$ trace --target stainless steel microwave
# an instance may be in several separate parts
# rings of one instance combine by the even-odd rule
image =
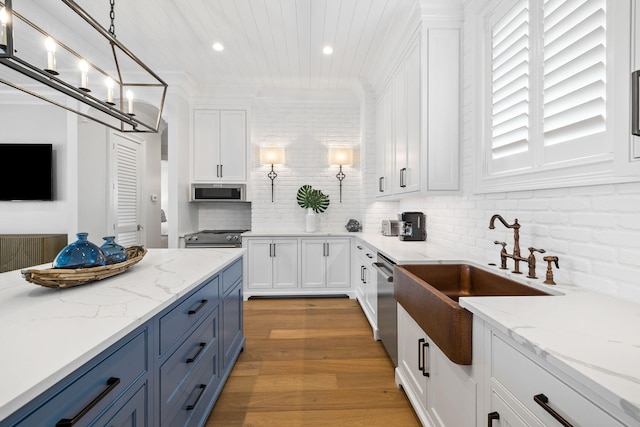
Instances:
[[[246,188],[245,184],[191,184],[190,201],[195,202],[242,202],[246,201]]]

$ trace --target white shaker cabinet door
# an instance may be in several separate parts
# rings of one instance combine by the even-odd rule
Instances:
[[[296,288],[298,285],[298,240],[294,239],[288,240],[273,240],[273,287],[278,289],[285,288]]]
[[[220,180],[230,182],[241,182],[246,180],[246,149],[247,142],[246,139],[246,112],[242,110],[220,110]]]
[[[349,239],[328,239],[326,242],[326,250],[325,254],[326,262],[326,286],[330,288],[348,288],[350,285],[350,249],[351,245]]]
[[[273,278],[272,243],[272,239],[249,239],[247,243],[248,255],[248,266],[247,271],[248,275],[247,286],[248,289],[269,289],[273,287],[272,276]]]

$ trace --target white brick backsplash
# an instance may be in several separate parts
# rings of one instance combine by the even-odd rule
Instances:
[[[521,225],[520,241],[521,253],[528,255],[528,246],[545,249],[547,254],[537,254],[537,275],[543,282],[547,264],[541,260],[544,255],[558,255],[561,269],[552,268],[557,282],[569,283],[605,294],[640,302],[640,183],[632,183],[482,194],[474,194],[474,171],[478,138],[474,131],[471,87],[474,71],[471,67],[472,44],[469,38],[473,31],[465,31],[464,51],[463,137],[461,144],[462,186],[458,196],[433,196],[404,199],[399,202],[397,210],[421,210],[427,215],[427,240],[453,244],[472,255],[484,258],[489,262],[499,263],[500,247],[493,244],[494,239],[508,242],[507,250],[511,253],[513,248],[513,232],[496,223],[496,230],[488,230],[489,219],[494,214],[501,214],[510,224],[517,217]],[[513,262],[508,260],[509,269],[513,267]]]

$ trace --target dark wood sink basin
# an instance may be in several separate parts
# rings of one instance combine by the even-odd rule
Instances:
[[[468,264],[413,264],[394,267],[394,297],[416,321],[445,354],[455,363],[463,365],[472,364],[472,314],[458,304],[459,297],[476,296],[537,296],[550,294]]]

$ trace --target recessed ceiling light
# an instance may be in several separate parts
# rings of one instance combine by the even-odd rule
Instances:
[[[333,53],[333,49],[332,47],[327,45],[327,46],[324,47],[323,50],[322,50],[325,55],[331,55]]]
[[[217,51],[221,51],[224,50],[224,46],[221,43],[217,42],[212,45],[213,49]]]

